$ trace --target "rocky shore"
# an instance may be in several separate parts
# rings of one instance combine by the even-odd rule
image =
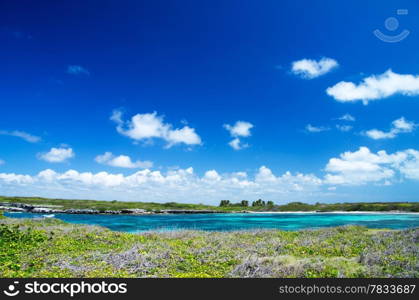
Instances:
[[[91,209],[62,209],[61,206],[51,205],[34,205],[19,203],[0,202],[0,210],[12,212],[25,212],[32,213],[55,214],[63,213],[68,214],[123,214],[136,215],[159,214],[183,214],[214,213],[223,213],[222,211],[212,210],[191,210],[179,209],[169,210],[171,209],[146,211],[145,209],[132,209],[110,210],[105,210],[103,211]]]

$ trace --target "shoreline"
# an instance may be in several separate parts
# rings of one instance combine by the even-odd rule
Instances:
[[[264,214],[412,214],[414,215],[419,214],[419,212],[415,212],[393,211],[259,211],[261,212],[255,211],[250,211],[247,213]]]
[[[347,202],[325,203],[318,202],[314,203],[292,202],[276,204],[271,201],[257,203],[244,200],[241,202],[234,203],[229,200],[222,200],[218,206],[199,203],[187,203],[185,199],[180,202],[168,202],[164,203],[146,202],[127,202],[115,200],[110,201],[77,199],[66,199],[34,197],[4,196],[0,196],[0,210],[20,212],[24,212],[48,214],[57,214],[61,213],[76,214],[103,214],[142,215],[183,214],[223,214],[228,213],[235,214],[239,213],[270,214],[310,214],[317,213],[354,214],[378,214],[382,213],[409,214],[414,214],[419,213],[419,201],[408,202],[404,201],[372,202]]]
[[[419,215],[419,212],[391,211],[250,211],[246,210],[240,211],[227,211],[205,210],[170,210],[148,211],[141,209],[110,210],[104,211],[89,209],[69,209],[63,210],[45,206],[30,205],[19,203],[8,204],[6,207],[3,202],[0,206],[0,210],[11,213],[25,213],[48,214],[73,214],[96,215],[135,215],[139,216],[143,215],[186,214],[254,214],[400,214]]]
[[[85,203],[81,206],[76,203],[66,203],[67,199],[62,203],[55,203],[52,201],[45,203],[31,203],[25,202],[25,199],[20,199],[22,202],[4,202],[0,201],[0,211],[15,212],[36,213],[49,215],[56,214],[114,215],[154,215],[177,214],[403,214],[418,215],[419,203],[415,206],[391,204],[386,207],[378,205],[375,207],[358,205],[354,206],[346,205],[332,205],[329,207],[326,205],[318,205],[318,207],[312,207],[299,203],[287,207],[287,205],[270,207],[230,207],[222,208],[213,206],[199,207],[164,207],[164,205],[151,207],[138,207],[120,204],[115,207],[111,205],[105,206],[100,202]],[[96,205],[98,203],[103,205]]]

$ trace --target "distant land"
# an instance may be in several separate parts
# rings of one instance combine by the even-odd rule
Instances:
[[[271,200],[266,202],[260,199],[253,201],[243,200],[237,203],[232,203],[228,200],[221,200],[219,206],[215,206],[200,204],[190,204],[171,202],[165,203],[143,202],[103,201],[91,200],[81,200],[59,199],[32,197],[14,197],[0,196],[0,210],[11,211],[21,211],[39,213],[56,213],[121,214],[180,213],[211,213],[246,212],[332,212],[340,211],[343,212],[419,212],[419,202],[368,202],[346,203],[334,203],[330,204],[320,203],[310,204],[299,202],[292,202],[281,205],[274,204]]]

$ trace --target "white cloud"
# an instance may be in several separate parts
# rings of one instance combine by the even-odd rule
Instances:
[[[5,135],[17,137],[21,138],[26,141],[32,143],[36,143],[40,141],[41,139],[40,137],[32,135],[23,131],[13,130],[15,131],[10,131],[0,130],[0,135]]]
[[[385,73],[364,78],[362,82],[357,85],[351,82],[342,81],[331,87],[326,90],[327,94],[336,100],[342,102],[352,102],[361,101],[365,104],[373,100],[377,100],[389,97],[393,95],[398,94],[409,96],[414,96],[419,94],[419,76],[408,74],[398,74],[389,69]]]
[[[110,152],[106,152],[102,155],[100,155],[96,156],[95,161],[101,164],[103,164],[115,167],[128,168],[151,168],[153,165],[153,163],[149,161],[142,161],[138,160],[134,162],[133,162],[129,156],[123,155],[115,156]]]
[[[90,72],[85,68],[79,65],[69,65],[67,68],[67,73],[73,75],[90,75]]]
[[[399,169],[402,174],[407,178],[415,180],[419,180],[419,151],[411,149],[409,149],[404,151],[405,154],[407,158],[401,163]]]
[[[346,132],[351,131],[353,128],[353,126],[347,125],[338,125],[340,124],[336,125],[336,127],[339,131]]]
[[[356,121],[355,117],[354,117],[351,115],[347,113],[347,114],[342,115],[342,116],[336,119],[344,121],[349,121],[353,122]]]
[[[310,59],[304,59],[297,61],[293,62],[291,70],[294,74],[298,75],[302,78],[307,79],[312,79],[320,76],[325,74],[329,72],[338,66],[337,61],[333,59],[324,57],[318,61]]]
[[[24,175],[12,173],[0,173],[0,180],[5,184],[12,184],[23,185],[33,183],[33,177],[29,175]],[[4,187],[3,184],[2,187]]]
[[[204,179],[210,181],[220,181],[221,179],[221,177],[216,170],[210,170],[205,172]]]
[[[230,146],[235,150],[239,150],[249,147],[249,145],[247,144],[243,144],[239,138],[235,138],[229,142],[228,145]]]
[[[51,148],[49,152],[45,153],[38,153],[38,158],[45,161],[53,163],[65,162],[67,160],[75,156],[75,155],[72,148],[53,148],[55,147]]]
[[[390,139],[395,138],[398,134],[403,133],[408,133],[413,131],[418,125],[413,122],[405,120],[405,119],[406,118],[402,117],[392,122],[392,126],[390,130],[391,131],[385,132],[380,130],[374,129],[369,130],[363,133],[365,134],[365,135],[371,138],[376,140],[379,139]]]
[[[233,126],[228,124],[224,124],[223,127],[227,130],[228,130],[231,136],[234,137],[247,137],[251,136],[250,128],[251,130],[254,126],[254,125],[248,122],[244,121],[237,121]]]
[[[113,110],[112,114],[110,118],[110,120],[114,121],[115,123],[119,125],[123,125],[123,123],[124,123],[122,118],[123,114],[122,111],[118,110]]]
[[[340,184],[353,185],[360,185],[370,183],[389,184],[396,179],[397,173],[401,177],[405,177],[411,179],[419,179],[419,151],[410,149],[389,154],[385,151],[380,151],[373,153],[366,147],[360,147],[358,151],[342,153],[339,158],[334,158],[330,159],[325,169],[328,173],[325,177],[325,182],[334,185]]]
[[[409,121],[406,121],[404,117],[402,117],[392,122],[393,128],[398,130],[400,132],[412,132],[415,128],[418,125],[413,122]]]
[[[93,199],[105,199],[110,200],[115,199],[129,201],[151,201],[166,202],[171,201],[191,203],[205,202],[217,205],[221,199],[229,199],[233,201],[239,201],[243,199],[283,199],[287,201],[294,200],[301,200],[318,192],[322,181],[314,175],[308,174],[293,174],[287,172],[279,176],[274,175],[271,170],[263,165],[256,173],[253,179],[249,178],[246,172],[240,172],[221,174],[215,170],[207,170],[203,176],[197,176],[192,168],[171,170],[164,173],[160,171],[155,171],[148,169],[141,170],[129,175],[115,174],[104,172],[94,173],[71,170],[61,173],[48,169],[44,170],[33,176],[8,173],[0,173],[0,184],[5,194],[36,195],[50,197],[59,197]]]
[[[395,138],[396,135],[392,132],[384,132],[376,129],[372,129],[365,132],[365,135],[371,138],[376,140],[379,139],[390,139]]]
[[[145,201],[197,203],[204,202],[211,204],[218,204],[219,200],[226,199],[237,201],[244,199],[252,200],[260,198],[277,201],[312,201],[326,195],[341,185],[363,185],[367,184],[388,185],[407,179],[412,180],[419,180],[419,150],[409,149],[392,153],[384,151],[372,152],[366,147],[361,147],[356,151],[342,153],[339,157],[331,158],[325,167],[326,174],[323,179],[311,174],[294,173],[286,172],[281,175],[276,175],[272,170],[265,166],[261,166],[252,177],[245,172],[221,173],[213,169],[208,170],[201,176],[195,173],[193,168],[179,169],[174,169],[164,172],[147,168],[130,174],[100,172],[96,173],[71,170],[61,173],[48,169],[42,171],[35,175],[8,173],[0,173],[0,185],[4,195],[18,195],[68,198],[99,199],[111,200],[115,199],[127,201]]]
[[[313,133],[317,133],[330,130],[330,128],[321,126],[317,127],[310,124],[309,124],[305,127],[306,131]]]
[[[184,128],[179,129],[169,130],[167,134],[167,141],[169,142],[168,147],[170,147],[176,144],[183,143],[187,145],[197,145],[201,144],[201,140],[199,136],[196,134],[195,129],[191,128],[187,126],[182,127]]]
[[[244,121],[235,121],[237,122],[233,125],[225,124],[223,126],[230,134],[230,135],[235,138],[227,144],[235,150],[240,150],[249,147],[249,145],[247,144],[243,144],[239,137],[247,137],[251,136],[251,131],[250,131],[254,126],[254,125],[248,122]]]
[[[165,140],[167,143],[167,147],[182,143],[188,145],[198,145],[202,144],[200,136],[195,132],[195,129],[188,126],[178,129],[173,129],[171,124],[164,123],[162,116],[158,116],[156,112],[151,113],[139,114],[134,115],[130,121],[123,121],[122,116],[122,112],[116,109],[111,116],[111,120],[117,124],[117,130],[119,133],[137,141],[148,140],[155,138],[159,138]]]

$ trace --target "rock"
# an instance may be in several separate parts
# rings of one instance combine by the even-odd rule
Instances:
[[[68,209],[63,211],[64,213],[73,214],[98,214],[101,212],[97,210],[87,209]]]
[[[2,210],[14,212],[26,212],[26,209],[18,207],[1,206],[0,206],[0,210]]]
[[[119,210],[106,210],[102,213],[107,214],[120,214],[123,213]]]
[[[209,210],[160,210],[160,213],[175,214],[193,214],[206,213],[204,214],[211,213],[220,213],[219,211]]]
[[[49,213],[54,213],[54,210],[49,208],[41,207],[34,207],[34,208],[30,210],[30,212],[37,213],[46,213],[51,214]]]
[[[34,208],[34,206],[32,205],[20,203],[16,203],[2,202],[4,203],[0,203],[1,206],[10,207],[26,209],[26,210]]]
[[[144,209],[138,209],[140,208],[132,209],[110,210],[101,211],[92,209],[68,209],[64,210],[60,209],[53,209],[62,206],[52,205],[32,205],[21,203],[16,203],[4,202],[0,204],[0,208],[7,211],[26,212],[36,213],[51,214],[59,213],[76,214],[130,214],[134,215],[155,214],[195,214],[224,213],[221,211],[214,210],[172,209],[147,211]]]
[[[122,212],[120,213],[127,214],[143,214],[147,213],[145,209],[124,209],[120,211]]]
[[[59,208],[63,206],[58,205],[46,205],[48,204],[42,205],[36,205],[28,204],[13,202],[0,202],[0,206],[11,207],[22,208],[27,210],[31,210],[35,208],[43,208],[48,209]]]

